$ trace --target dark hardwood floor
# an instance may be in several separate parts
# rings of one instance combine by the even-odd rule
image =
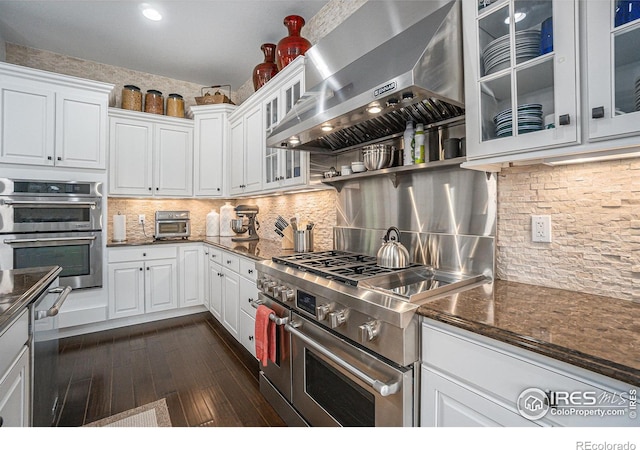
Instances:
[[[243,427],[286,426],[259,392],[258,372],[260,364],[207,312],[192,315],[62,339],[60,343],[60,372],[59,377],[62,406],[58,426],[63,427],[80,426],[165,397],[174,427],[210,426]]]

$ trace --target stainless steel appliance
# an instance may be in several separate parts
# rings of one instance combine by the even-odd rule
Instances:
[[[338,153],[403,134],[408,120],[424,124],[426,129],[460,120],[464,114],[464,102],[461,0],[437,0],[426,2],[404,2],[384,1],[368,2],[305,53],[308,62],[305,73],[307,91],[268,136],[267,146],[277,148],[283,147],[320,153]]]
[[[63,270],[60,276],[60,285],[75,288],[102,287],[102,182],[68,182],[33,180],[18,180],[2,178],[0,182],[0,269],[15,269],[42,266],[60,266]]]
[[[178,238],[185,239],[189,238],[191,233],[190,220],[190,211],[155,211],[155,229],[154,238],[157,239]]]
[[[257,231],[260,226],[257,217],[259,210],[258,206],[254,205],[239,205],[235,207],[236,215],[240,218],[231,220],[232,230],[239,235],[248,232],[248,236],[238,237],[233,237],[231,241],[247,241],[260,240]]]
[[[31,388],[32,396],[32,425],[36,427],[46,427],[55,426],[59,415],[58,360],[59,356],[57,315],[64,302],[71,291],[71,287],[58,287],[55,281],[30,307],[31,319],[31,337],[33,380],[33,384]]]
[[[487,282],[485,276],[467,276],[435,270],[427,266],[414,264],[407,269],[388,269],[376,265],[376,257],[344,251],[328,251],[294,254],[256,263],[260,301],[268,300],[291,310],[291,319],[283,327],[291,339],[291,388],[273,380],[266,369],[261,375],[261,390],[268,399],[277,398],[272,403],[283,417],[299,416],[311,426],[413,426],[418,422],[415,412],[416,380],[419,351],[418,319],[415,312],[422,301],[435,296]],[[290,388],[291,400],[287,397]]]

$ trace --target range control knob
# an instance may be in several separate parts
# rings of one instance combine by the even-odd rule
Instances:
[[[266,277],[259,277],[256,282],[257,288],[262,290],[264,287],[264,286],[268,280],[268,278]]]
[[[285,302],[291,302],[295,300],[295,291],[292,289],[284,289],[281,293],[281,300]]]
[[[267,293],[269,293],[273,287],[274,287],[278,284],[274,281],[269,281],[265,283],[263,283],[263,290]]]
[[[336,328],[340,326],[346,322],[348,313],[346,309],[342,309],[334,312],[329,313],[329,317],[330,327],[332,328]]]
[[[359,326],[360,340],[362,343],[366,343],[372,341],[378,337],[380,329],[380,325],[379,322],[374,320],[375,321],[370,321],[363,324]]]
[[[287,287],[283,285],[279,285],[272,288],[272,292],[274,296],[275,297],[279,297],[282,291],[286,290],[287,288]]]
[[[330,310],[330,305],[328,304],[321,304],[316,307],[316,318],[319,320],[325,320]]]

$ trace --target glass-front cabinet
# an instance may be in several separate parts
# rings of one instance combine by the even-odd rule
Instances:
[[[578,143],[580,134],[578,111],[579,89],[577,63],[577,2],[566,0],[472,0],[463,2],[465,67],[467,156],[469,160],[520,153]]]
[[[265,148],[263,189],[274,189],[294,185],[306,183],[306,172],[303,168],[306,163],[307,155],[302,152],[288,149]],[[264,105],[264,119],[266,135],[268,135],[279,122],[292,108],[304,91],[303,65],[300,65],[300,69],[296,68],[294,74],[286,78],[274,91],[272,95],[266,98]]]
[[[587,58],[588,72],[588,101],[589,139],[595,141],[613,137],[620,137],[640,134],[640,57],[640,1],[600,0],[591,0],[586,2],[586,23],[588,54]]]

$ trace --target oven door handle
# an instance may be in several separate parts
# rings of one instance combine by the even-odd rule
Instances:
[[[36,206],[45,208],[53,206],[59,206],[71,208],[85,207],[88,206],[95,208],[98,204],[95,202],[79,202],[51,201],[48,200],[44,201],[38,201],[16,200],[5,200],[2,202],[6,205],[18,207],[25,206]]]
[[[388,384],[370,377],[360,370],[334,354],[332,352],[297,330],[301,324],[294,322],[289,323],[283,328],[293,336],[301,340],[310,347],[317,351],[371,387],[383,397],[395,394],[401,390],[401,382],[398,381]]]
[[[91,236],[87,237],[69,237],[47,238],[25,239],[5,239],[4,242],[6,244],[33,243],[42,242],[67,241],[74,241],[91,240],[95,240],[97,236]]]
[[[289,322],[289,318],[287,317],[278,317],[273,313],[269,315],[269,320],[273,322],[277,325],[285,325]],[[257,309],[259,305],[263,304],[264,302],[263,301],[258,299],[259,300],[254,300],[250,301],[251,306]]]
[[[67,298],[72,289],[70,286],[64,287],[65,288],[60,287],[52,288],[47,292],[51,294],[58,293],[59,295],[54,304],[48,310],[44,311],[36,311],[35,316],[35,320],[40,320],[48,317],[52,317],[58,314],[60,309]]]

